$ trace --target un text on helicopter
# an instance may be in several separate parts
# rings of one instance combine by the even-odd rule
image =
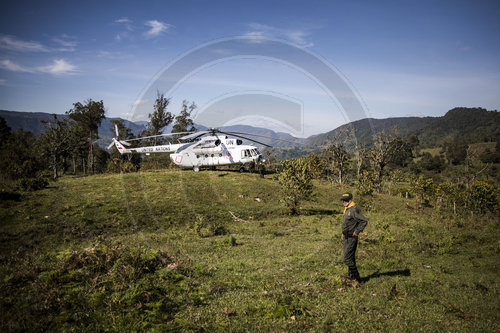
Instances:
[[[170,158],[174,164],[182,168],[193,168],[194,171],[199,171],[201,167],[210,167],[232,165],[241,165],[240,171],[244,171],[246,166],[255,166],[264,164],[265,160],[257,147],[250,145],[244,145],[242,139],[248,140],[268,147],[272,146],[241,135],[261,137],[280,141],[293,142],[286,140],[273,138],[249,133],[222,131],[218,129],[212,129],[195,132],[191,132],[171,133],[126,140],[119,140],[118,135],[118,129],[115,124],[115,129],[116,137],[112,139],[112,143],[108,146],[108,150],[114,145],[118,150],[122,154],[142,153],[146,154],[157,153],[171,153]],[[129,141],[149,139],[156,137],[162,137],[187,134],[179,138],[178,141],[187,141],[189,142],[175,144],[169,143],[160,145],[131,148]]]

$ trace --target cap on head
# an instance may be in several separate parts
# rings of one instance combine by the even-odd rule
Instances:
[[[345,202],[352,200],[353,197],[351,193],[345,193],[343,194],[342,195],[341,200],[343,201],[347,201]]]

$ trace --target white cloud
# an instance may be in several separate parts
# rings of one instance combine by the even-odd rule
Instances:
[[[64,34],[60,37],[61,38],[57,37],[52,38],[53,41],[61,46],[62,47],[55,50],[57,51],[67,51],[71,52],[76,50],[75,49],[78,44],[73,38]]]
[[[77,72],[77,67],[74,65],[68,62],[63,59],[55,59],[51,65],[40,67],[38,69],[40,72],[47,73],[58,76],[59,75],[73,74]]]
[[[155,37],[168,30],[171,26],[171,25],[160,21],[154,20],[150,20],[145,23],[146,26],[150,27],[150,28],[145,34],[146,37]]]
[[[77,67],[63,59],[55,59],[52,64],[46,66],[32,67],[25,67],[14,62],[8,59],[0,61],[0,68],[11,71],[15,72],[36,73],[46,73],[58,76],[60,75],[71,74],[78,72]]]
[[[17,37],[9,35],[5,35],[1,34],[0,37],[0,48],[14,51],[27,52],[47,52],[50,50],[40,43],[35,41],[25,41],[17,38]]]
[[[307,40],[309,33],[303,30],[293,29],[282,29],[267,25],[258,23],[251,23],[247,25],[251,30],[243,35],[257,39],[262,38],[285,39],[302,47],[311,47],[315,44]]]
[[[7,59],[5,60],[0,61],[0,67],[7,70],[17,72],[34,72],[34,70],[21,66],[15,63],[10,60]]]
[[[139,99],[135,100],[132,104],[132,106],[136,106],[144,104],[145,104],[149,101],[146,99]]]

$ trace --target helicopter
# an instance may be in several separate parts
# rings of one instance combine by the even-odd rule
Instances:
[[[251,168],[259,165],[262,166],[265,161],[262,154],[256,146],[244,144],[242,139],[248,140],[267,147],[272,147],[262,142],[246,137],[247,136],[253,136],[295,143],[287,140],[273,138],[261,135],[247,133],[224,131],[213,128],[206,130],[195,132],[184,132],[170,133],[125,140],[118,140],[118,128],[115,123],[115,131],[116,135],[107,149],[111,149],[113,145],[117,148],[120,154],[143,153],[147,155],[154,153],[170,153],[170,158],[174,164],[182,168],[192,168],[195,172],[199,171],[201,167],[208,167],[213,169],[217,166],[240,165],[240,172],[244,172],[247,168]],[[160,145],[132,148],[129,141],[149,139],[156,137],[174,136],[172,135],[184,135],[177,140],[182,141],[190,141],[183,143],[169,143]]]

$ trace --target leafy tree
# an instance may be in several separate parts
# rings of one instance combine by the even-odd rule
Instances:
[[[279,183],[281,187],[282,200],[292,215],[298,214],[300,201],[308,198],[311,196],[313,187],[312,182],[312,174],[310,170],[310,165],[305,157],[301,157],[296,159],[281,161],[281,171],[277,177]]]
[[[417,200],[420,199],[420,203],[428,204],[431,198],[435,193],[435,184],[431,178],[427,178],[423,176],[419,176],[417,177],[413,177],[410,181],[411,190],[416,194]]]
[[[111,164],[116,163],[114,160],[116,159],[120,161],[127,161],[126,168],[126,172],[136,171],[140,166],[141,162],[141,158],[140,154],[136,153],[128,154],[120,154],[115,148],[110,155],[111,159],[108,163]],[[111,121],[113,125],[112,130],[114,136],[116,135],[114,125],[116,124],[118,128],[118,133],[120,140],[134,139],[135,137],[131,129],[125,126],[124,121],[121,119],[117,120],[115,119]],[[112,166],[108,168],[110,168],[114,170]]]
[[[467,192],[467,203],[471,211],[478,213],[483,213],[487,211],[494,212],[498,206],[499,193],[497,187],[491,184],[486,182],[479,181],[473,183]]]
[[[444,168],[444,161],[441,155],[432,156],[429,152],[426,152],[422,154],[422,158],[417,162],[417,167],[423,169],[423,170],[441,172]]]
[[[400,155],[400,151],[407,152],[406,143],[400,138],[386,134],[383,130],[374,136],[374,143],[369,152],[370,158],[375,176],[376,186],[377,191],[380,191],[380,185],[382,180],[384,169],[392,160],[401,160],[406,154],[403,156]]]
[[[195,131],[194,123],[191,117],[192,113],[197,107],[193,101],[189,106],[188,101],[184,100],[182,106],[181,112],[175,117],[175,121],[172,130],[173,133],[178,132],[188,132]]]
[[[69,143],[70,133],[67,122],[58,120],[56,114],[53,114],[53,121],[43,121],[47,127],[47,131],[40,136],[40,147],[42,151],[42,155],[46,158],[50,167],[53,171],[53,178],[55,181],[58,177],[58,170],[63,167],[67,157],[70,155],[70,147]]]
[[[445,142],[443,148],[446,157],[449,164],[457,165],[465,161],[467,154],[468,144],[464,141],[458,139],[449,142]]]
[[[412,146],[406,141],[399,137],[395,137],[390,141],[389,145],[390,145],[389,149],[391,152],[389,159],[390,163],[400,167],[405,167],[408,165],[409,161],[413,156],[412,151]]]
[[[104,105],[102,100],[98,102],[90,99],[83,104],[79,102],[72,104],[75,106],[65,113],[72,119],[82,126],[86,130],[88,134],[89,154],[89,159],[88,166],[92,173],[94,172],[94,150],[93,148],[94,144],[93,139],[98,137],[98,127],[101,122],[105,117],[105,112]]]
[[[170,102],[170,99],[166,98],[163,93],[157,92],[157,97],[155,101],[154,108],[154,112],[148,115],[150,120],[147,126],[149,135],[157,135],[161,134],[162,129],[172,123],[173,119],[173,115],[166,110]],[[157,144],[158,140],[155,136],[153,141],[155,146]]]
[[[6,142],[11,133],[11,128],[9,127],[8,126],[4,118],[2,117],[0,117],[0,150],[2,146],[5,142]]]
[[[31,178],[36,176],[38,172],[42,170],[42,164],[40,161],[40,156],[38,152],[35,148],[37,146],[37,142],[36,138],[32,132],[21,130],[23,129],[19,129],[11,134],[3,145],[0,151],[0,173],[3,177],[15,180],[25,177],[26,178]]]
[[[348,128],[346,128],[342,131],[338,132],[332,140],[328,143],[326,147],[323,151],[323,155],[327,162],[327,168],[336,172],[338,176],[337,180],[339,184],[342,184],[350,155],[346,147],[346,141],[349,140],[350,136]]]
[[[69,144],[69,150],[71,158],[72,166],[73,170],[73,174],[76,174],[77,165],[82,165],[82,172],[85,173],[86,167],[86,162],[88,158],[89,152],[89,148],[88,143],[86,138],[87,132],[81,124],[74,122],[68,129],[69,134],[68,138]]]

